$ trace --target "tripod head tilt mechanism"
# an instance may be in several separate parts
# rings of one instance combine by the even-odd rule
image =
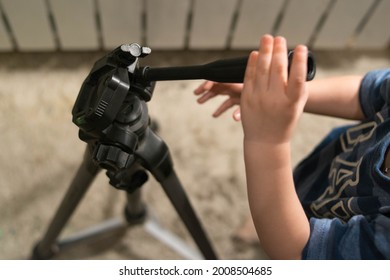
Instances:
[[[122,170],[126,169],[137,160],[137,150],[149,127],[149,118],[146,104],[152,97],[155,81],[174,80],[204,79],[218,82],[233,83],[243,82],[248,56],[237,58],[219,60],[203,65],[153,68],[149,67],[139,67],[139,59],[150,54],[152,49],[146,47],[142,47],[135,43],[120,46],[96,62],[83,84],[81,88],[72,111],[73,121],[80,129],[79,134],[80,139],[88,143],[91,148],[94,161],[101,167],[108,170],[111,179]],[[313,79],[316,69],[313,57],[309,52],[307,81]],[[289,51],[288,56],[290,62],[293,55],[293,51]],[[120,182],[113,185],[120,188]]]
[[[79,128],[79,138],[88,144],[93,160],[99,166],[107,170],[107,174],[110,179],[110,184],[117,188],[130,190],[128,182],[122,182],[123,172],[135,163],[137,156],[136,152],[143,137],[148,134],[149,124],[148,110],[145,103],[151,99],[155,83],[141,80],[137,77],[139,71],[138,60],[152,52],[150,48],[142,47],[136,44],[122,45],[96,62],[83,84],[72,111],[73,121]]]

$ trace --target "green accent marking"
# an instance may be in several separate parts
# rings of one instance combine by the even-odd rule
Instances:
[[[87,123],[85,117],[85,115],[83,115],[81,116],[77,118],[76,117],[75,123],[78,127],[79,126]]]

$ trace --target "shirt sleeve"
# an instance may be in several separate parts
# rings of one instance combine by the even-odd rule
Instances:
[[[362,81],[360,88],[359,95],[361,107],[363,112],[367,118],[371,117],[381,110],[385,105],[390,106],[390,68],[388,69],[383,69],[371,71],[366,74]]]
[[[308,242],[303,250],[302,259],[320,260],[331,259],[390,259],[390,237],[388,233],[390,230],[390,219],[388,216],[379,214],[374,218],[367,218],[361,215],[353,216],[346,224],[338,219],[324,219],[310,218],[311,235]]]

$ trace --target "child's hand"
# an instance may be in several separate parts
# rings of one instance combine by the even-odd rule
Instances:
[[[242,84],[224,83],[219,83],[211,81],[204,81],[198,88],[194,90],[194,94],[200,96],[197,100],[199,104],[202,104],[218,95],[227,95],[228,99],[223,102],[217,109],[212,116],[217,117],[235,105],[240,105],[240,98],[243,86]],[[233,117],[236,121],[240,121],[240,113],[239,108],[233,112]]]
[[[259,51],[252,52],[249,59],[245,75],[244,84],[241,100],[241,114],[245,138],[246,141],[252,141],[277,144],[290,141],[298,120],[303,111],[303,109],[308,97],[308,93],[306,85],[307,61],[307,48],[304,46],[298,46],[295,50],[289,76],[287,70],[288,66],[287,49],[286,40],[281,37],[274,38],[269,35],[264,35],[261,40]]]

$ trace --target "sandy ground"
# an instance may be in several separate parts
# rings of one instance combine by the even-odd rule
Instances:
[[[77,138],[78,129],[71,121],[71,110],[82,83],[93,63],[102,53],[85,54],[73,53],[57,54],[0,54],[0,138],[1,142],[0,163],[0,259],[22,259],[29,258],[33,246],[42,236],[81,161],[85,144]],[[218,99],[202,106],[197,105],[192,91],[200,81],[158,82],[153,98],[149,103],[150,116],[159,122],[161,136],[170,148],[177,173],[217,252],[220,259],[261,259],[267,257],[258,245],[244,245],[235,241],[232,236],[248,214],[242,153],[242,133],[240,124],[232,121],[230,112],[218,119],[212,119],[210,115],[222,99]],[[91,259],[180,259],[184,257],[150,235],[143,226],[129,228],[122,237],[109,239],[89,247],[63,253],[59,258]],[[109,186],[107,176],[102,172],[97,178],[63,232],[64,236],[99,223],[112,217],[120,217],[125,203],[125,194]],[[390,65],[390,52],[315,52],[318,70],[316,78],[344,74],[363,74],[369,70]],[[193,246],[191,239],[161,188],[153,178],[142,188],[146,204],[165,228],[184,239],[189,246]],[[303,115],[293,142],[293,162],[298,163],[331,128],[346,121],[310,115]],[[234,52],[201,52],[197,53],[156,52],[143,60],[142,65],[169,66],[200,64],[224,57],[242,55]]]

